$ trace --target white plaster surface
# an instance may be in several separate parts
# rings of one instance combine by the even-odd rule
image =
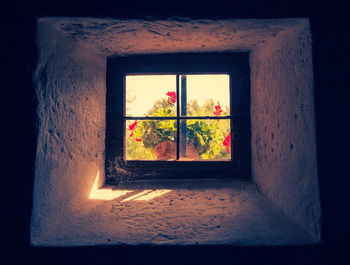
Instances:
[[[106,244],[212,244],[261,245],[305,244],[319,241],[319,210],[315,149],[315,130],[313,121],[311,56],[308,29],[302,33],[293,33],[307,22],[302,19],[278,20],[203,20],[171,19],[164,21],[156,21],[80,18],[43,18],[38,20],[38,64],[35,79],[38,104],[38,134],[31,229],[31,244],[39,246],[68,246]],[[98,181],[98,189],[102,186],[104,177],[106,70],[106,57],[112,55],[181,52],[204,52],[213,51],[251,51],[252,115],[252,153],[254,181],[258,184],[261,194],[254,188],[254,184],[237,182],[211,185],[197,188],[191,183],[165,188],[171,191],[148,201],[132,199],[123,201],[132,195],[155,187],[133,186],[132,192],[113,199],[99,200],[89,198],[97,175],[101,176]],[[275,152],[264,151],[263,139],[271,137],[270,132],[274,134],[273,141],[266,142]],[[271,130],[265,135],[265,125]],[[279,126],[282,132],[276,131],[274,126]],[[293,142],[293,151],[288,150]],[[111,190],[107,194],[118,194]],[[105,187],[98,194],[105,193]]]
[[[170,184],[165,182],[161,183],[153,182],[143,185],[139,183],[130,186],[115,188],[114,192],[118,194],[114,199],[89,199],[84,204],[84,213],[77,211],[71,212],[70,217],[60,218],[54,223],[45,225],[49,229],[39,234],[31,243],[49,246],[109,245],[114,244],[145,245],[156,245],[160,244],[171,245],[231,245],[282,245],[307,244],[313,242],[312,238],[296,224],[290,221],[287,216],[263,197],[251,183],[235,181],[208,181],[202,180],[200,187],[188,180],[179,184],[174,182]],[[183,188],[187,186],[192,188]]]
[[[167,53],[194,52],[227,51],[248,51],[288,30],[292,29],[298,25],[304,19],[204,19],[196,20],[185,18],[175,17],[164,20],[121,19],[71,18],[54,18],[44,18],[45,23],[49,23],[57,29],[75,40],[83,43],[109,56],[114,55],[126,56],[133,54]]]
[[[253,50],[250,55],[251,75],[251,82],[252,164],[253,180],[258,186],[261,192],[293,218],[304,226],[315,238],[320,239],[320,222],[321,214],[317,174],[316,145],[316,134],[313,97],[312,51],[310,31],[308,23],[302,23],[299,28],[283,33],[278,37]]]

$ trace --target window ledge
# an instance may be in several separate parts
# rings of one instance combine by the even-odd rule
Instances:
[[[72,216],[65,223],[51,231],[45,231],[50,236],[45,240],[41,239],[41,245],[56,246],[111,245],[246,245],[282,245],[307,244],[314,243],[313,238],[261,195],[253,184],[245,181],[207,179],[199,182],[191,180],[182,181],[170,180],[134,181],[112,188],[113,192],[120,194],[113,199],[91,198],[84,206],[91,209],[86,215]],[[105,187],[99,191],[109,189]],[[215,186],[211,185],[215,182]]]
[[[153,179],[134,179],[121,183],[116,186],[112,185],[105,187],[112,187],[120,189],[127,189],[131,188],[144,189],[148,188],[155,189],[184,189],[188,188],[193,189],[217,189],[237,187],[240,182],[243,185],[250,182],[248,178],[234,179],[227,177],[222,178],[188,178],[174,179],[170,178],[160,179],[155,178]]]

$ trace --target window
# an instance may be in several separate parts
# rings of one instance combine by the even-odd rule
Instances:
[[[179,160],[183,161],[204,160],[213,160],[222,161],[231,159],[231,131],[230,126],[231,120],[230,113],[229,74],[161,75],[125,75],[125,94],[126,92],[124,123],[126,124],[124,150],[126,160]]]
[[[209,54],[187,54],[120,57],[110,58],[107,65],[107,100],[106,161],[108,181],[113,182],[127,175],[135,178],[170,177],[249,177],[250,165],[250,132],[249,109],[249,77],[248,56],[244,53],[211,53]]]

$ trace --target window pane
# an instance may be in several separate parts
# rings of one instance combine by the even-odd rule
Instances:
[[[143,120],[139,121],[133,120],[126,120],[126,160],[172,160],[176,159],[176,146],[177,124],[176,120]]]
[[[194,120],[181,120],[180,139],[180,156],[181,160],[224,160],[231,159],[231,144],[230,123],[230,119],[210,120]],[[182,137],[186,134],[186,138]]]
[[[181,116],[230,116],[230,110],[229,75],[225,74],[210,74],[208,75],[184,75],[180,76],[181,105]],[[187,93],[187,97],[184,97],[184,93]],[[184,86],[186,86],[186,90],[183,90]],[[184,109],[186,105],[186,111]]]
[[[126,116],[142,117],[149,116],[176,116],[176,75],[136,75],[138,76],[126,75]]]

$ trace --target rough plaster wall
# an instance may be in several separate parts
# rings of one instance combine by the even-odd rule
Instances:
[[[175,17],[164,20],[148,19],[130,19],[126,20],[120,19],[73,18],[56,18],[45,18],[46,21],[51,23],[53,27],[75,40],[80,41],[107,55],[127,55],[134,54],[196,52],[225,51],[238,51],[242,50],[246,51],[250,50],[285,31],[294,27],[304,19],[198,19],[194,19]]]
[[[253,50],[250,55],[251,73],[251,109],[252,131],[252,166],[253,178],[262,193],[279,206],[292,218],[303,225],[305,229],[318,239],[320,238],[320,210],[317,171],[316,150],[316,139],[313,97],[313,83],[311,38],[308,23],[305,22],[298,30],[289,31]]]
[[[164,195],[144,200],[142,196],[132,200],[128,199],[151,187],[140,185],[133,189],[128,188],[129,193],[119,196],[112,200],[86,200],[84,207],[89,211],[75,213],[71,216],[66,216],[61,223],[47,226],[47,229],[39,239],[31,237],[34,245],[49,246],[120,245],[126,244],[133,245],[158,245],[231,245],[284,245],[307,244],[313,243],[312,239],[277,208],[270,204],[265,198],[260,195],[252,184],[246,182],[230,181],[219,187],[202,180],[201,187],[188,183],[184,185],[169,187],[168,183],[164,185],[171,191]],[[151,189],[156,189],[157,183]]]
[[[105,97],[106,91],[105,84],[106,62],[105,57],[80,44],[75,43],[40,20],[38,26],[38,39],[39,61],[35,78],[38,103],[37,109],[38,121],[38,141],[36,155],[33,208],[31,228],[31,239],[34,244],[47,237],[61,225],[70,220],[72,216],[84,210],[82,206],[91,188],[97,169],[103,169],[105,144]]]
[[[129,29],[134,23],[119,25],[115,19],[109,25],[106,20],[60,19],[42,18],[38,24],[38,38],[39,62],[35,78],[38,103],[39,130],[35,174],[33,210],[31,228],[31,244],[36,245],[83,245],[106,244],[177,244],[200,243],[249,245],[264,244],[297,244],[314,242],[304,234],[265,201],[250,188],[234,187],[223,189],[203,189],[193,192],[193,188],[177,189],[158,200],[140,203],[132,201],[124,204],[119,200],[105,201],[89,200],[89,193],[98,172],[100,176],[100,186],[104,176],[105,94],[106,55],[117,54],[125,55],[138,53],[196,51],[223,50],[228,48],[250,50],[260,44],[264,45],[252,53],[252,69],[256,76],[252,78],[253,134],[263,137],[265,123],[273,125],[277,116],[265,113],[266,109],[277,111],[275,104],[269,96],[274,95],[277,100],[294,95],[290,90],[292,86],[281,71],[278,81],[287,83],[286,92],[279,96],[278,85],[270,81],[254,82],[266,77],[273,78],[262,66],[273,66],[274,60],[285,60],[291,47],[296,49],[294,35],[290,32],[290,45],[280,39],[273,42],[268,41],[284,35],[287,29],[293,29],[302,20],[280,21],[230,21],[231,25],[241,26],[241,30],[231,27],[226,28],[229,39],[221,39],[222,34],[216,34],[222,25],[205,21],[185,21],[182,28],[208,34],[192,42],[185,33],[180,46],[175,46],[179,39],[172,39],[172,32],[168,35],[165,30],[169,25],[158,21],[137,23],[140,31]],[[307,151],[305,164],[298,155],[289,157],[285,149],[279,151],[284,158],[284,162],[271,155],[261,158],[262,147],[253,144],[253,169],[257,183],[272,201],[281,200],[283,209],[299,222],[302,210],[315,209],[314,217],[318,216],[317,200],[312,208],[307,208],[309,201],[293,206],[304,199],[309,187],[312,203],[317,193],[311,186],[318,184],[313,179],[296,184],[293,178],[315,176],[310,167],[315,166],[312,145]],[[298,64],[293,69],[298,77],[292,80],[300,81],[299,99],[304,98],[303,115],[298,112],[298,122],[306,121],[309,127],[308,132],[301,135],[293,134],[280,139],[280,148],[294,138],[294,150],[302,150],[303,140],[314,142],[313,108],[310,104],[310,71],[299,71]],[[159,27],[164,30],[162,37],[165,41],[157,41],[161,46],[138,45],[139,39],[144,44],[160,34],[151,31]],[[284,113],[279,126],[289,129],[288,117]],[[293,104],[288,102],[282,112],[294,114]],[[304,166],[311,174],[301,175],[298,167]],[[309,60],[309,44],[301,49],[307,52],[305,58]],[[298,195],[297,188],[302,190],[301,198],[290,199]],[[284,45],[278,56],[276,50],[278,45]],[[265,99],[269,108],[264,105],[257,97]],[[285,190],[289,184],[292,188],[291,193]],[[291,126],[291,133],[299,130]],[[113,37],[120,29],[119,38]],[[282,66],[275,63],[276,71]],[[105,27],[113,30],[104,32]],[[267,118],[263,124],[260,118]],[[308,76],[304,80],[300,74]],[[275,160],[281,161],[274,166]]]

